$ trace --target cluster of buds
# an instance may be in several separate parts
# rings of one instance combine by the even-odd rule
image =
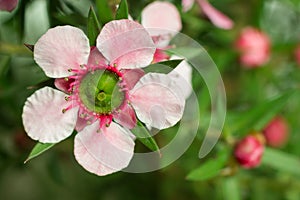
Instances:
[[[261,132],[257,132],[251,133],[243,138],[235,144],[234,155],[240,166],[247,169],[256,167],[260,165],[264,150],[265,144],[272,147],[282,147],[286,142],[288,138],[288,127],[286,121],[281,117],[276,117],[269,122],[265,128]]]

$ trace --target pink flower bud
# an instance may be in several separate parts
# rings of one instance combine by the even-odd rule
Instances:
[[[295,49],[294,53],[297,64],[300,66],[300,45],[297,45],[299,46]]]
[[[13,9],[14,10],[18,3],[18,0],[0,0],[0,10],[9,11],[10,13]]]
[[[240,60],[243,65],[247,68],[254,68],[260,66],[264,64],[269,60],[270,52],[270,40],[268,36],[264,33],[261,31],[251,27],[246,27],[248,28],[243,29],[240,35],[235,44],[237,49],[241,53]]]
[[[281,117],[276,117],[266,126],[263,132],[267,143],[270,146],[274,147],[278,147],[283,146],[286,142],[288,138],[288,126],[285,120]]]
[[[235,157],[239,164],[244,168],[253,168],[259,165],[261,161],[262,155],[264,150],[264,146],[262,141],[257,137],[253,135],[248,135],[237,143],[234,152]]]

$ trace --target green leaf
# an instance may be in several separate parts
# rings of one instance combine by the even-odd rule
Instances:
[[[92,6],[89,11],[88,17],[87,30],[87,35],[89,39],[90,42],[90,46],[95,46],[96,44],[96,40],[101,28],[95,12]]]
[[[220,174],[221,171],[224,167],[228,160],[230,153],[229,149],[223,149],[222,151],[218,153],[218,157],[214,159],[210,159],[203,164],[199,167],[193,170],[187,175],[187,179],[189,180],[196,181],[203,181],[214,177]]]
[[[170,72],[180,64],[183,60],[184,59],[174,59],[176,60],[171,60],[155,63],[148,66],[149,67],[144,68],[144,71],[147,73],[151,72],[164,73],[166,74]]]
[[[300,169],[299,171],[300,165],[300,158],[296,156],[277,150],[270,148],[266,148],[264,152],[262,160],[262,164],[272,167],[278,170],[294,174],[295,175],[300,175]]]
[[[282,110],[287,103],[290,98],[295,94],[296,94],[295,91],[289,91],[282,95],[261,104],[251,109],[246,112],[240,113],[236,115],[228,115],[226,124],[229,129],[230,132],[235,133],[239,133],[239,135],[247,134],[249,131],[253,130],[257,131],[261,131],[268,122]]]
[[[108,22],[113,20],[113,14],[111,8],[110,8],[107,0],[96,0],[96,7],[98,12],[99,20],[102,26],[104,25]]]
[[[154,151],[158,151],[159,154],[159,148],[156,142],[151,135],[147,129],[140,121],[138,121],[136,127],[133,129],[131,129],[131,132],[136,136],[138,140],[151,150]]]
[[[128,19],[128,7],[127,0],[121,0],[121,1],[117,10],[115,18],[116,20],[123,19]]]
[[[230,177],[222,180],[222,187],[224,200],[240,200],[241,198],[239,185],[237,179],[234,177]]]
[[[38,156],[46,151],[55,145],[55,143],[40,143],[38,142],[34,147],[28,157],[24,162],[25,163],[26,163],[30,160]]]

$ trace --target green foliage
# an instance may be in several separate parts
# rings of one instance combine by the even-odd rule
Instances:
[[[121,0],[121,1],[117,10],[115,18],[116,20],[123,19],[128,19],[128,9],[127,0]]]
[[[159,148],[156,142],[153,137],[149,132],[147,128],[139,121],[138,121],[136,126],[134,127],[136,128],[131,129],[131,131],[137,138],[137,139],[152,151],[157,151],[159,154]]]
[[[56,144],[52,143],[37,143],[34,147],[31,152],[27,158],[24,162],[25,163],[26,163],[32,159],[38,156],[51,148]]]
[[[88,15],[87,30],[87,35],[89,39],[90,43],[90,46],[96,46],[96,41],[98,34],[99,36],[100,30],[101,28],[99,23],[95,12],[93,8],[94,7],[91,7]]]

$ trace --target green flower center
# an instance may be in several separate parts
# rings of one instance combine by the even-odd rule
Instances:
[[[119,76],[114,72],[106,69],[97,69],[97,70],[89,72],[83,76],[80,82],[79,88],[79,97],[81,101],[88,110],[94,112],[98,114],[111,114],[115,110],[119,108],[123,103],[125,99],[125,93],[119,85],[121,81]]]

